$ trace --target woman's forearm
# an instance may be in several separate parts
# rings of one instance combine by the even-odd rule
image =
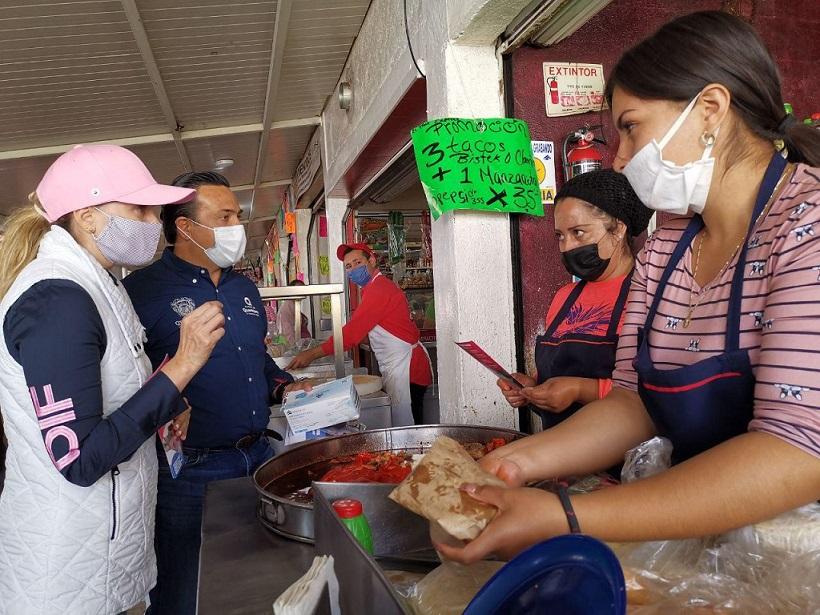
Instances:
[[[655,429],[637,393],[621,389],[614,389],[606,398],[589,404],[554,428],[507,445],[497,451],[497,456],[511,459],[521,468],[527,481],[531,481],[600,471],[622,461],[626,451],[655,435]]]
[[[660,474],[634,483],[573,497],[573,504],[583,531],[604,540],[615,541],[640,541],[683,538],[717,534],[767,519],[820,498],[820,460],[796,447],[769,434],[751,432],[737,437]]]
[[[599,395],[600,385],[599,379],[595,378],[578,378],[579,384],[579,391],[577,399],[578,402],[585,405],[591,403],[600,399]]]

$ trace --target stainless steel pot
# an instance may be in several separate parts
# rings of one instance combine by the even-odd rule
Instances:
[[[448,436],[461,443],[487,443],[494,438],[504,438],[507,442],[523,437],[523,433],[511,430],[490,427],[463,425],[427,425],[376,430],[340,436],[309,442],[280,454],[259,467],[253,476],[258,495],[258,516],[263,526],[281,536],[312,544],[314,535],[313,504],[295,502],[281,495],[284,479],[315,464],[342,456],[364,452],[399,451],[422,452],[429,448],[438,436]],[[354,490],[385,488],[379,485],[355,484]],[[308,487],[309,483],[297,487]]]

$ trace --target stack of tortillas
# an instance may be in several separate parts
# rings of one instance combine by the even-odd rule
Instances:
[[[461,490],[464,484],[489,485],[503,487],[504,483],[496,477],[484,471],[461,445],[449,438],[442,436],[437,439],[412,472],[389,496],[394,501],[423,517],[438,524],[450,535],[461,540],[471,540],[477,537],[495,516],[498,510],[493,506],[477,501]]]

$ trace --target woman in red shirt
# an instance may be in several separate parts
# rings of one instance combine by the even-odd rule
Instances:
[[[521,374],[515,374],[524,389],[515,388],[502,379],[497,383],[511,406],[518,407],[529,404],[540,417],[544,429],[554,426],[575,412],[585,404],[604,397],[611,389],[611,376],[615,363],[615,354],[634,262],[632,246],[634,238],[645,232],[652,212],[642,205],[624,176],[609,169],[581,174],[566,182],[556,196],[555,229],[563,262],[568,272],[581,280],[562,287],[553,299],[546,317],[546,331],[536,339],[535,355],[537,378]]]

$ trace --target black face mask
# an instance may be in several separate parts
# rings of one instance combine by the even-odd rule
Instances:
[[[606,269],[611,259],[604,259],[600,258],[597,244],[589,244],[561,253],[562,260],[566,269],[575,276],[586,281],[593,281],[600,277]]]

